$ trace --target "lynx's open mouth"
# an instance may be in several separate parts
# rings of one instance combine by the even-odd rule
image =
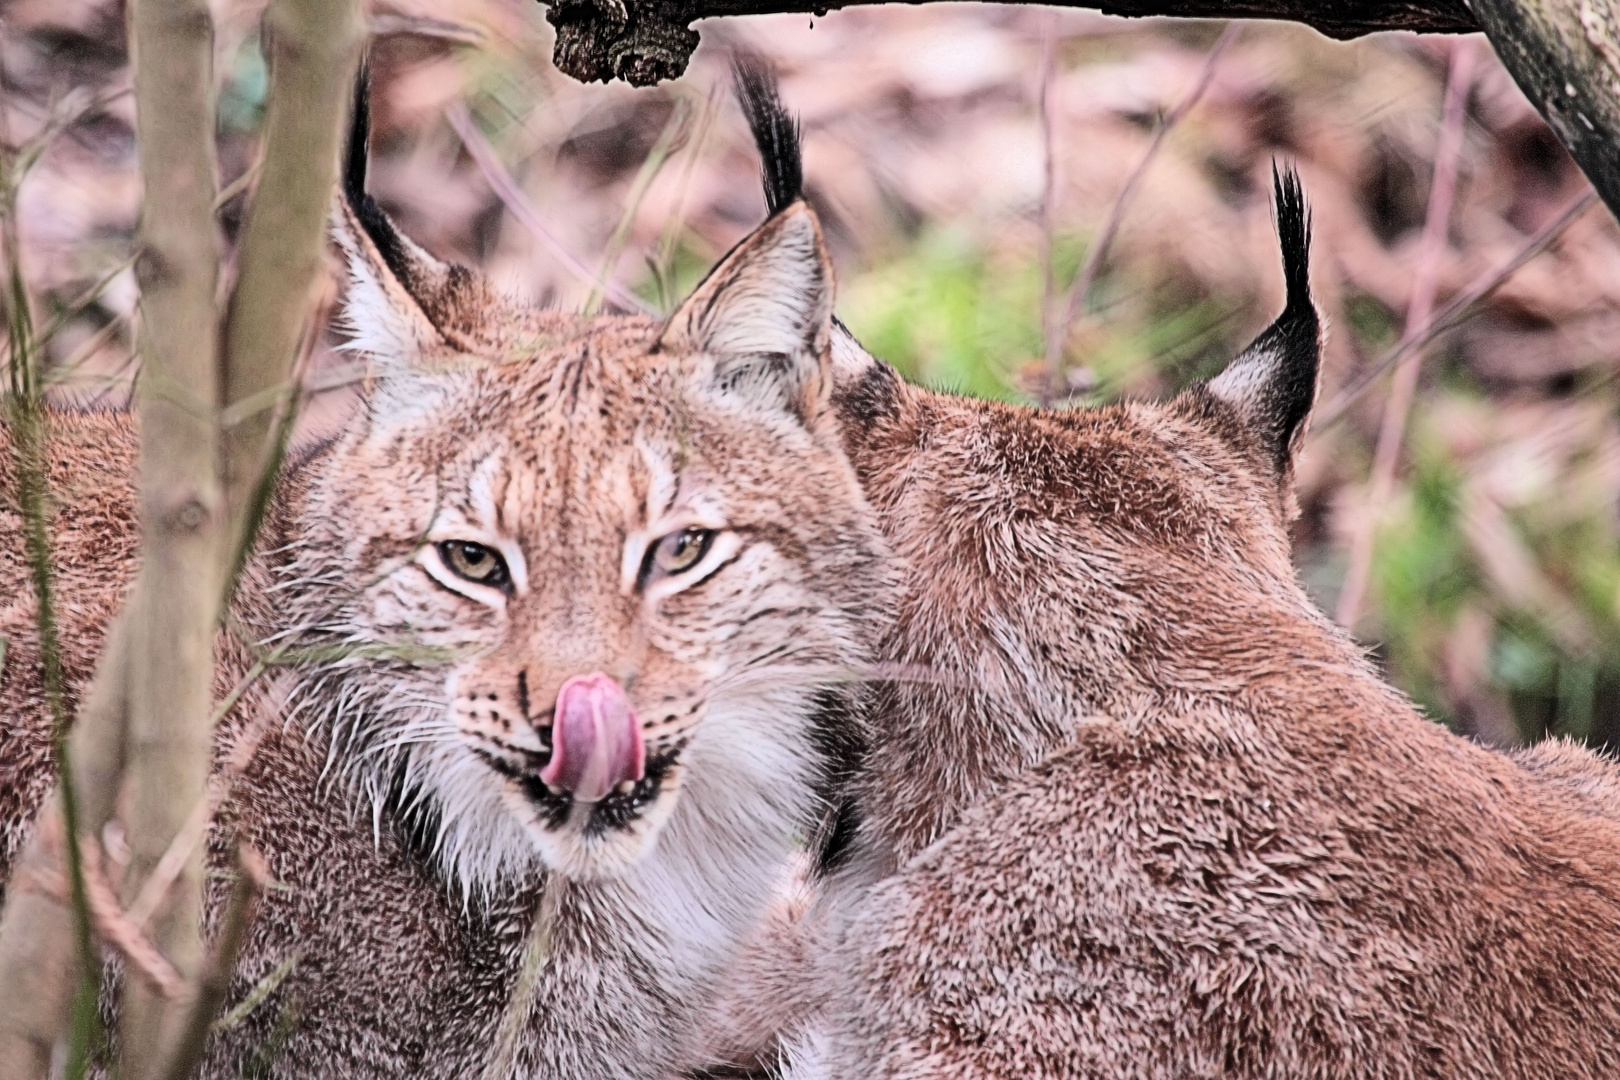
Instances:
[[[643,741],[640,720],[620,682],[601,672],[569,678],[559,690],[550,723],[538,726],[542,750],[527,754],[526,767],[501,769],[516,781],[545,829],[555,832],[569,823],[589,837],[625,827],[656,801],[675,762],[680,747],[654,754],[650,761]]]
[[[572,792],[544,780],[545,769],[524,772],[516,777],[526,797],[536,810],[544,827],[553,831],[561,828],[573,818],[587,835],[596,835],[625,827],[657,800],[666,778],[676,765],[679,747],[646,756],[642,778],[632,781],[621,781],[608,793],[599,799],[586,802]]]

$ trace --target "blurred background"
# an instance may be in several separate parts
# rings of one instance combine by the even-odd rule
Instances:
[[[839,314],[871,350],[925,385],[1064,408],[1167,394],[1215,372],[1279,310],[1283,293],[1269,208],[1272,161],[1297,165],[1315,213],[1315,293],[1330,321],[1322,394],[1300,466],[1296,558],[1304,583],[1328,613],[1341,612],[1389,675],[1439,721],[1494,745],[1565,735],[1600,745],[1620,745],[1620,233],[1602,205],[1589,206],[1513,273],[1502,274],[1588,185],[1480,39],[1385,34],[1339,44],[1292,24],[1121,20],[1083,12],[948,3],[708,23],[689,74],[654,90],[575,85],[551,68],[552,34],[534,0],[404,0],[374,6],[374,192],[410,235],[441,256],[481,266],[507,291],[540,304],[664,310],[764,214],[755,153],[729,91],[729,51],[752,47],[780,64],[785,99],[803,117],[809,197],[824,221],[840,272]],[[77,403],[123,404],[135,374],[136,295],[129,263],[139,192],[121,5],[98,0],[9,0],[0,4],[0,139],[44,152],[17,191],[22,255],[38,324],[49,324],[54,393]],[[252,180],[266,87],[257,4],[216,0],[222,228],[233,231]],[[1371,481],[1392,378],[1369,379],[1404,334],[1472,285],[1501,284],[1422,351],[1397,453],[1386,434],[1386,492]],[[335,338],[315,357],[306,429],[338,423],[353,393]],[[1069,318],[1067,293],[1078,274],[1086,282]],[[1366,587],[1347,603],[1345,579],[1359,575]],[[1443,121],[1448,80],[1458,107]]]

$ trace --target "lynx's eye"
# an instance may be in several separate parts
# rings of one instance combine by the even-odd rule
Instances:
[[[509,579],[508,569],[502,557],[489,547],[469,541],[444,541],[437,545],[441,559],[455,574],[469,581],[498,588],[504,587]]]
[[[714,531],[700,528],[689,528],[677,533],[673,533],[661,539],[652,552],[652,567],[663,574],[671,576],[685,572],[699,563],[710,548],[715,535]]]

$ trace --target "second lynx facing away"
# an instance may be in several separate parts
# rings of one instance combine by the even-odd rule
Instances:
[[[1620,1075],[1620,781],[1609,762],[1564,743],[1510,757],[1485,750],[1428,721],[1374,673],[1357,647],[1310,604],[1288,560],[1293,460],[1316,387],[1320,327],[1307,290],[1307,213],[1291,177],[1276,186],[1289,303],[1279,320],[1219,377],[1168,402],[1048,414],[910,388],[846,337],[835,340],[838,412],[860,481],[912,576],[886,659],[938,673],[938,682],[884,688],[871,750],[841,833],[852,838],[818,905],[774,932],[813,974],[820,1004],[787,1047],[792,1080],[965,1077],[1137,1078],[1608,1077]]]

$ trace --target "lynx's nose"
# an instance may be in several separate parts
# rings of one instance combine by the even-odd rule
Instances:
[[[553,717],[552,756],[539,775],[545,783],[570,790],[576,799],[588,802],[599,801],[623,782],[639,781],[644,777],[645,757],[640,722],[620,684],[602,672],[568,678],[559,691]]]

